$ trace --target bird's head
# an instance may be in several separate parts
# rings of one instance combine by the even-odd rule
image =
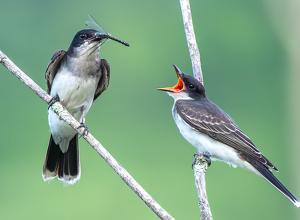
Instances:
[[[127,46],[129,46],[129,44],[125,42],[113,37],[110,35],[106,33],[102,33],[94,29],[85,29],[78,32],[77,32],[72,41],[68,51],[69,55],[77,57],[82,56],[88,55],[88,56],[92,54],[99,55],[100,46],[110,39],[118,42],[123,44]]]
[[[178,99],[199,99],[204,98],[206,97],[205,93],[205,89],[203,85],[197,79],[182,72],[180,70],[176,65],[173,65],[175,69],[177,76],[178,80],[177,84],[173,87],[158,88],[158,90],[167,91],[169,95],[173,97],[175,100]]]

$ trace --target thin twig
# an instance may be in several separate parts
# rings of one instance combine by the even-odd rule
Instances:
[[[203,78],[201,66],[200,57],[200,52],[199,52],[197,44],[193,26],[192,18],[189,0],[180,0],[183,22],[188,46],[192,65],[193,73],[194,77],[197,79],[203,84]]]
[[[193,73],[194,77],[199,80],[204,85],[201,66],[200,55],[197,44],[194,31],[190,6],[189,0],[180,0],[183,22],[186,35],[187,43],[189,50],[192,65]],[[199,153],[194,155],[194,161],[193,166],[195,179],[195,183],[198,195],[198,201],[200,212],[201,220],[213,220],[207,197],[206,188],[205,177],[206,171],[208,167],[208,163],[206,159]]]
[[[174,218],[165,211],[133,178],[113,157],[92,135],[89,133],[82,136],[97,152],[114,170],[131,189],[137,194],[156,215],[161,219],[168,220],[173,220]],[[0,63],[4,66],[31,89],[43,100],[48,104],[52,97],[50,96],[42,89],[29,77],[16,66],[0,49]],[[81,125],[59,102],[55,102],[52,106],[53,111],[64,121],[68,124],[80,134],[83,132],[84,128],[77,129]]]
[[[196,154],[194,158],[193,166],[195,179],[195,184],[197,189],[198,195],[198,201],[200,210],[201,218],[201,219],[206,220],[211,220],[213,219],[211,214],[210,207],[208,202],[206,189],[205,178],[205,173],[208,167],[208,164],[205,157],[201,154]]]

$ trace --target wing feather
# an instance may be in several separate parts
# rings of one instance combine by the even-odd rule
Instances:
[[[66,52],[67,51],[62,50],[58,50],[52,57],[48,65],[45,73],[45,77],[47,86],[47,93],[50,94],[51,89],[53,81],[58,69],[60,66],[61,61],[64,56]]]
[[[94,101],[108,88],[110,77],[110,66],[107,60],[105,59],[101,59],[100,67],[101,71],[102,74],[95,92],[94,98],[93,102]]]
[[[203,101],[187,100],[176,100],[175,107],[177,112],[183,120],[193,128],[198,131],[207,135],[212,138],[225,144],[235,149],[244,154],[253,158],[258,161],[262,164],[267,165],[276,170],[278,169],[266,158],[262,154],[255,146],[251,140],[242,132],[231,118],[226,113],[213,103],[207,99]]]

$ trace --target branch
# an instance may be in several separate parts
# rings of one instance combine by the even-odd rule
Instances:
[[[197,189],[198,195],[198,202],[200,210],[201,218],[202,219],[209,220],[213,220],[210,208],[207,197],[205,179],[205,174],[208,167],[208,164],[205,157],[201,154],[195,154],[193,165],[195,180],[195,184]]]
[[[86,136],[84,133],[83,137],[97,152],[114,170],[131,189],[137,194],[156,215],[161,219],[166,220],[173,220],[174,218],[165,211],[133,178],[113,157],[89,132]],[[0,49],[0,63],[4,66],[31,89],[43,100],[48,104],[52,97],[50,96],[42,89],[29,77],[16,66]],[[60,103],[56,102],[51,106],[54,112],[58,115],[60,119],[64,121],[68,124],[80,134],[82,134],[84,128],[77,129],[81,125]]]
[[[189,0],[180,0],[183,22],[186,35],[187,43],[189,50],[192,65],[193,73],[194,77],[200,81],[203,85],[203,78],[201,66],[200,55],[197,44],[193,27],[191,11],[190,7]],[[201,216],[201,220],[213,220],[207,197],[205,179],[205,174],[208,167],[208,163],[206,159],[199,153],[194,155],[193,170],[194,168],[195,183],[198,195],[198,202]]]
[[[189,0],[180,0],[183,22],[188,46],[192,65],[193,73],[194,77],[203,84],[203,78],[201,66],[200,57],[200,52],[199,52],[195,36],[192,20],[191,10],[190,7]]]

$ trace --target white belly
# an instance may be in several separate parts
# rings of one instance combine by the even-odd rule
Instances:
[[[87,79],[77,76],[75,76],[62,68],[56,75],[53,81],[50,94],[53,98],[57,94],[62,102],[63,106],[78,120],[85,118],[85,116],[92,104],[95,92],[98,82],[94,77],[87,78]],[[58,118],[58,117],[50,107],[48,117],[49,125],[51,133],[56,144],[58,144],[63,152],[67,151],[69,143],[76,133],[76,131],[67,124]]]

